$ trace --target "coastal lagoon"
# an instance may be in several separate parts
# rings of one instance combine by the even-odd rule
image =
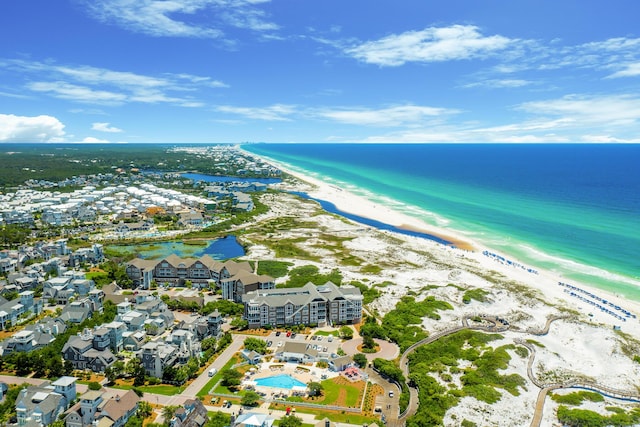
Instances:
[[[293,171],[297,171],[421,220],[444,231],[451,230],[538,269],[551,270],[568,280],[578,281],[640,301],[640,228],[638,224],[640,213],[640,146],[607,144],[288,144],[248,144],[241,147],[247,151],[283,164]]]
[[[204,174],[196,173],[182,173],[181,176],[192,180],[195,182],[201,181],[215,183],[242,182],[257,182],[265,184],[271,184],[281,182],[281,178],[247,178],[227,176],[221,176]]]
[[[179,241],[159,242],[135,245],[119,245],[109,247],[119,252],[130,252],[135,253],[138,257],[146,259],[161,259],[173,254],[183,258],[198,258],[206,254],[217,260],[224,260],[239,257],[245,254],[244,248],[239,244],[235,236],[228,236],[223,238],[210,241],[203,241],[183,242]]]

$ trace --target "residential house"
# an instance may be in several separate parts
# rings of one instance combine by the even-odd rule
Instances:
[[[275,421],[275,419],[269,415],[260,413],[249,412],[245,412],[245,413],[238,415],[236,419],[232,422],[232,426],[245,427],[272,427]]]
[[[178,361],[179,349],[177,346],[171,344],[155,341],[146,343],[142,348],[142,350],[138,355],[141,359],[143,365],[148,375],[158,378],[162,378],[163,371],[167,366],[172,366]]]
[[[178,363],[183,364],[187,363],[189,359],[193,358],[199,354],[201,350],[200,342],[195,337],[193,333],[186,330],[179,329],[171,331],[173,332],[167,337],[166,342],[172,344],[178,348],[177,361]]]
[[[190,211],[182,213],[179,216],[178,224],[183,225],[181,226],[202,227],[204,219],[202,214],[199,212],[190,210]]]
[[[127,331],[123,333],[123,339],[124,349],[130,351],[139,351],[145,343],[148,336],[144,330],[140,330],[142,331],[137,331],[133,332]]]
[[[65,322],[80,324],[85,320],[91,317],[93,313],[92,306],[89,304],[83,303],[83,301],[74,301],[64,307],[59,317],[59,318]]]
[[[39,314],[42,310],[42,303],[40,299],[34,299],[34,291],[24,291],[19,293],[19,299],[16,299],[8,301],[4,298],[0,296],[0,328],[5,329],[11,325],[16,325],[21,318],[28,317]]]
[[[122,427],[136,412],[140,399],[133,390],[124,391],[116,390],[108,391],[88,391],[82,395],[79,402],[67,411],[65,418],[65,427]]]
[[[199,399],[189,399],[184,402],[183,406],[179,407],[175,412],[173,417],[169,423],[169,427],[201,427],[208,422],[208,417],[207,410]]]
[[[108,333],[100,333],[95,338],[91,331],[86,329],[79,335],[75,336],[71,336],[62,349],[62,354],[64,359],[71,362],[75,369],[83,370],[88,369],[97,372],[102,372],[117,360],[109,348]]]
[[[38,386],[30,386],[20,391],[15,403],[17,422],[18,426],[33,425],[48,425],[54,422],[66,409],[69,404],[76,396],[75,384],[76,378],[70,377],[62,377],[57,381],[50,385]]]

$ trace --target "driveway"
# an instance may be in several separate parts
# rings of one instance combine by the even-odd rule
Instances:
[[[375,353],[364,353],[368,360],[371,361],[376,358],[382,358],[388,360],[392,360],[398,357],[400,353],[399,348],[394,344],[384,340],[378,339],[373,339],[379,347],[379,351]],[[353,355],[361,352],[357,349],[363,342],[363,338],[354,338],[342,343],[342,350],[348,355]]]

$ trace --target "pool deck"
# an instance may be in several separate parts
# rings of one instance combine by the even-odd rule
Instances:
[[[287,362],[266,362],[256,365],[256,371],[249,371],[243,382],[244,387],[253,387],[258,391],[270,395],[279,394],[290,395],[294,389],[263,386],[254,383],[258,379],[281,375],[289,375],[293,378],[306,384],[310,382],[319,382],[325,379],[338,376],[339,372],[334,372],[327,369]],[[322,379],[323,375],[327,377]]]

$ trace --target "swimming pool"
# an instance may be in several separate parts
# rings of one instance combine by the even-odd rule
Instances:
[[[297,386],[300,387],[306,387],[306,384],[286,374],[282,374],[273,376],[257,379],[255,381],[256,385],[275,388],[290,389]]]

